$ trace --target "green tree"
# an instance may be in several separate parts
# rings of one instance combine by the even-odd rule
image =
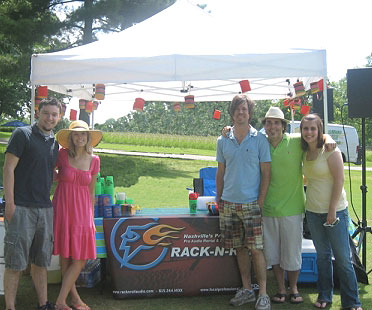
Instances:
[[[0,116],[22,117],[30,108],[30,90],[29,83],[31,54],[36,53],[51,52],[95,41],[98,31],[119,31],[135,23],[143,20],[163,9],[175,1],[172,0],[122,1],[118,0],[9,0],[1,2],[0,9]],[[71,6],[72,3],[77,4],[81,2],[82,6]],[[62,21],[58,18],[64,15],[67,17]]]
[[[85,44],[97,40],[97,34],[101,32],[109,33],[121,31],[148,18],[164,9],[176,1],[174,0],[69,0],[55,0],[51,2],[54,10],[64,11],[66,15],[64,22],[64,30],[68,32],[71,36],[75,38],[75,42],[70,43],[74,46]],[[69,4],[76,4],[73,6],[66,6]]]
[[[366,58],[367,60],[367,65],[365,66],[369,67],[372,67],[372,53]]]
[[[54,10],[59,11],[63,10],[66,15],[63,29],[66,33],[64,35],[75,39],[75,41],[71,42],[71,46],[83,45],[97,40],[97,34],[101,32],[117,32],[126,29],[135,23],[139,23],[162,10],[174,2],[175,0],[121,0],[70,0],[66,1],[60,0],[53,0],[51,6]],[[89,114],[82,108],[79,114],[79,119],[86,121],[89,125]],[[83,4],[69,9],[66,5],[72,3]]]
[[[47,48],[54,35],[58,32],[60,25],[58,19],[49,9],[49,1],[45,0],[36,0],[32,1],[24,0],[9,0],[1,2],[0,9],[0,117],[8,116],[16,118],[23,117],[27,110],[30,104],[30,91],[29,86],[30,64],[31,54],[37,49],[43,50]]]
[[[105,131],[122,131],[149,133],[157,133],[168,134],[206,136],[216,136],[220,135],[222,128],[227,125],[231,125],[231,120],[228,112],[229,102],[196,102],[194,109],[186,108],[186,104],[181,104],[181,111],[174,111],[174,103],[170,102],[147,102],[142,112],[134,111],[120,118],[116,121],[112,119],[107,120],[103,125],[96,124],[95,127]],[[271,105],[277,105],[280,103],[267,100],[257,101],[253,119],[251,123],[255,128],[259,129],[262,127],[261,120]],[[214,110],[220,111],[220,119],[214,118]]]

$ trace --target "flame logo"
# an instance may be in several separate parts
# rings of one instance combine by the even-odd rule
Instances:
[[[172,233],[176,233],[184,229],[185,229],[185,227],[179,228],[168,225],[162,224],[160,224],[147,230],[143,235],[143,242],[149,245],[159,245],[164,247],[167,246],[171,245],[171,242],[160,242],[163,240],[167,238],[176,239],[180,239],[178,238],[180,237],[171,235]],[[166,231],[162,232],[163,229],[171,229]],[[153,237],[158,237],[157,239],[153,239]]]
[[[121,224],[125,222],[128,218],[120,218],[115,224],[111,232],[110,241],[111,248],[114,256],[121,265],[123,267],[134,270],[146,270],[154,267],[160,263],[165,257],[168,251],[167,246],[171,245],[171,242],[162,242],[166,239],[178,239],[179,237],[172,234],[178,233],[186,227],[180,228],[158,223],[159,218],[152,218],[153,221],[143,225],[128,225],[125,230],[120,236],[121,242],[117,250],[115,244],[116,235]],[[151,262],[142,265],[131,263],[131,262],[136,255],[142,251],[150,251],[158,246],[162,246],[163,248],[159,256]],[[141,234],[143,243],[136,247],[133,245],[141,239]],[[123,251],[121,256],[118,251]]]

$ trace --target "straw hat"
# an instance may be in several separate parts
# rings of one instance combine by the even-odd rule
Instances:
[[[90,143],[92,147],[94,147],[99,144],[102,138],[102,132],[99,130],[90,130],[87,123],[81,120],[77,120],[75,121],[74,121],[70,124],[68,129],[63,129],[61,130],[56,134],[56,138],[58,142],[62,147],[67,148],[69,147],[68,138],[71,132],[76,131],[84,131],[89,132],[91,137],[91,141]]]
[[[266,114],[264,119],[262,120],[266,120],[267,118],[271,118],[283,120],[283,121],[288,122],[284,117],[284,114],[280,108],[276,107],[270,107]]]

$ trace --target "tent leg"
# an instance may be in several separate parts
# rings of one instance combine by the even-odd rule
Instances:
[[[32,84],[31,91],[31,111],[30,120],[30,124],[33,124],[35,121],[35,86],[36,85]]]

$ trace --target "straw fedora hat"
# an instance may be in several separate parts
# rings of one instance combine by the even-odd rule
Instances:
[[[289,121],[284,118],[284,113],[282,111],[279,107],[270,107],[266,114],[265,115],[265,119],[264,117],[263,121],[267,119],[267,118],[271,118],[283,120],[283,121],[287,122]]]
[[[71,132],[76,131],[86,131],[90,133],[91,139],[90,143],[93,148],[97,145],[98,145],[102,138],[102,132],[99,130],[90,130],[87,123],[81,120],[78,120],[74,121],[70,124],[68,129],[63,129],[59,131],[56,135],[56,138],[58,142],[62,147],[67,148],[69,147],[68,138]]]

